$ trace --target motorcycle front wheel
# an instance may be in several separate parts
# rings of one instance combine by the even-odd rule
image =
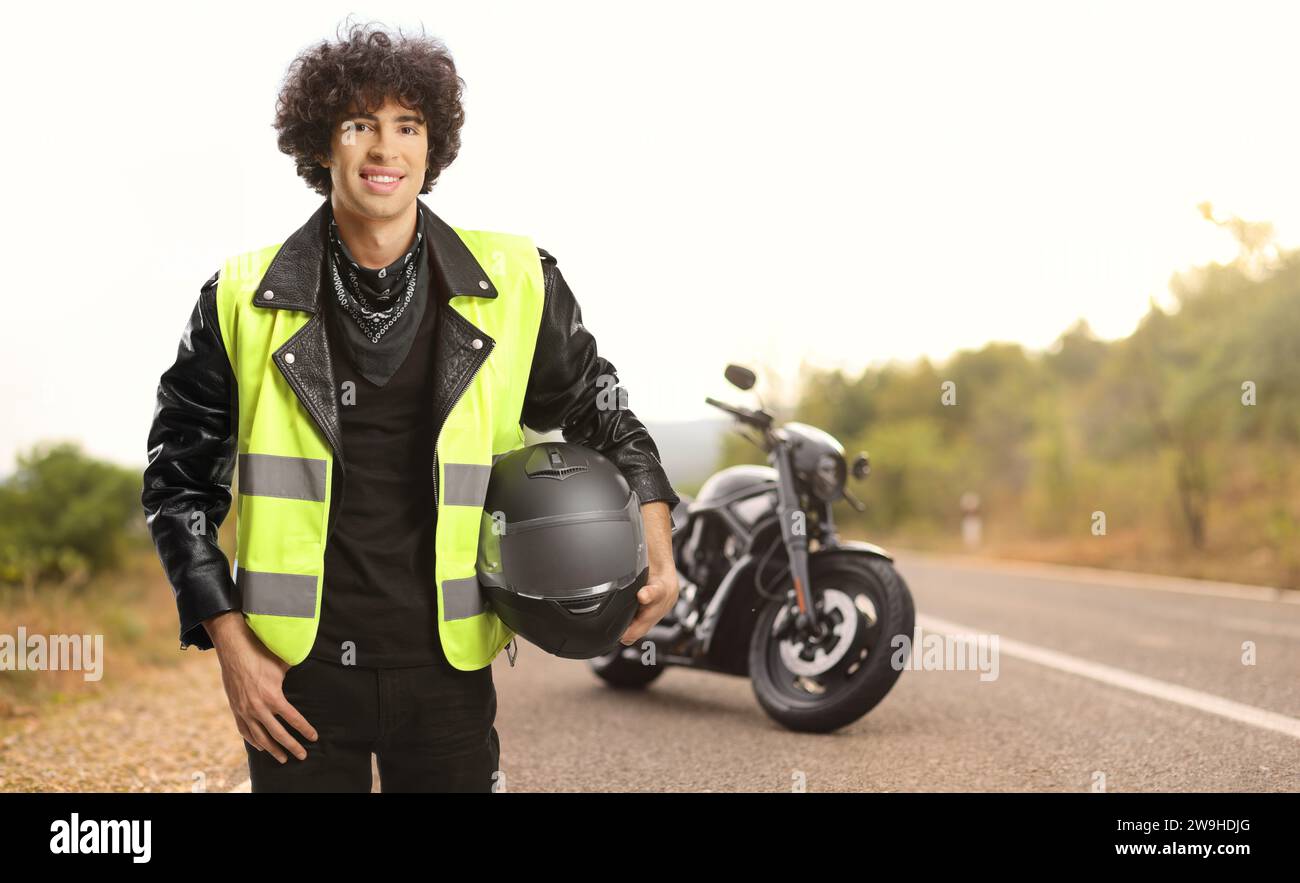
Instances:
[[[760,613],[750,640],[748,673],[758,702],[771,718],[790,730],[804,732],[831,732],[858,720],[880,702],[896,682],[903,668],[890,662],[896,653],[894,636],[905,635],[910,647],[916,617],[910,590],[890,562],[876,557],[845,553],[833,553],[810,558],[810,578],[820,597],[819,607],[828,613],[829,626],[819,638],[796,636],[793,619],[797,611],[787,599],[769,601]]]

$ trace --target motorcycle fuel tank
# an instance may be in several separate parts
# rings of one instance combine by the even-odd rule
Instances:
[[[715,502],[737,495],[744,489],[756,490],[767,484],[775,485],[778,479],[777,471],[773,467],[747,464],[728,467],[718,472],[705,481],[696,497],[698,501]]]
[[[745,524],[752,524],[774,508],[778,474],[776,470],[769,466],[742,464],[726,468],[713,475],[702,485],[696,498],[697,502],[716,503],[729,499],[736,500],[727,507]]]

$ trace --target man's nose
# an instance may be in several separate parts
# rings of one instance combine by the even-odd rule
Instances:
[[[389,149],[387,141],[387,137],[381,128],[377,133],[375,140],[372,143],[370,151],[371,155],[381,160],[396,155],[395,151]]]

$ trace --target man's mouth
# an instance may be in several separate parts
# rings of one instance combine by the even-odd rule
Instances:
[[[398,188],[405,175],[394,169],[370,166],[363,168],[360,172],[360,176],[366,183],[366,189],[373,193],[385,194],[395,192]]]

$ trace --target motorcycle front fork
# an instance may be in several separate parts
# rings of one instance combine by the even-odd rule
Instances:
[[[825,627],[824,614],[817,609],[815,592],[809,577],[807,514],[801,506],[795,484],[792,456],[789,447],[783,444],[774,451],[773,456],[779,479],[778,494],[778,511],[783,540],[787,551],[793,585],[794,601],[798,611],[791,624],[797,633],[818,638],[823,637]]]

